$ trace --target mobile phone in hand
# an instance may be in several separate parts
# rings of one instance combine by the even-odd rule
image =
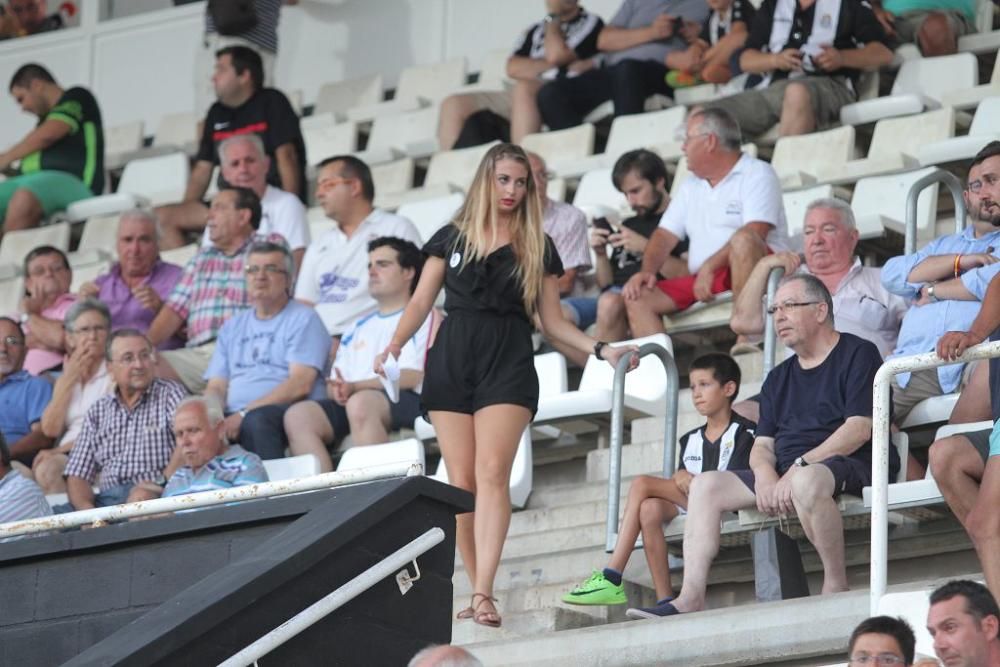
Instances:
[[[596,228],[604,230],[610,233],[617,233],[617,231],[609,222],[606,217],[601,217],[593,220],[592,225]]]

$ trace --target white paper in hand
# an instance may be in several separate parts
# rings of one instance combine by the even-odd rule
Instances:
[[[396,358],[389,354],[383,364],[385,376],[380,375],[378,376],[388,396],[389,400],[393,403],[398,403],[399,399],[399,391],[400,369]]]

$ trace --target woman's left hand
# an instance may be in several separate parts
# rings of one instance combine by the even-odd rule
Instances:
[[[602,352],[602,356],[613,368],[617,368],[620,359],[626,355],[632,355],[627,371],[631,371],[639,366],[638,346],[625,346],[613,347],[609,345],[603,348]]]

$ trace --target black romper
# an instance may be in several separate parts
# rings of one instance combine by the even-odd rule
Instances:
[[[502,246],[485,258],[462,266],[464,243],[456,227],[448,224],[437,232],[422,248],[428,255],[444,259],[446,266],[444,284],[446,317],[428,354],[421,400],[424,411],[439,410],[471,414],[484,407],[497,404],[512,404],[526,407],[534,416],[538,401],[538,380],[535,372],[531,337],[533,326],[524,308],[520,283],[514,275],[515,257],[510,245]],[[544,271],[546,275],[562,276],[563,267],[552,240],[545,236]]]

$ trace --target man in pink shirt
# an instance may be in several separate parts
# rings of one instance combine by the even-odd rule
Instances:
[[[69,292],[72,276],[67,257],[61,250],[51,246],[39,246],[31,251],[24,260],[25,294],[21,303],[20,322],[25,333],[28,350],[23,367],[34,376],[61,366],[65,349],[63,320],[67,311],[77,298]]]

